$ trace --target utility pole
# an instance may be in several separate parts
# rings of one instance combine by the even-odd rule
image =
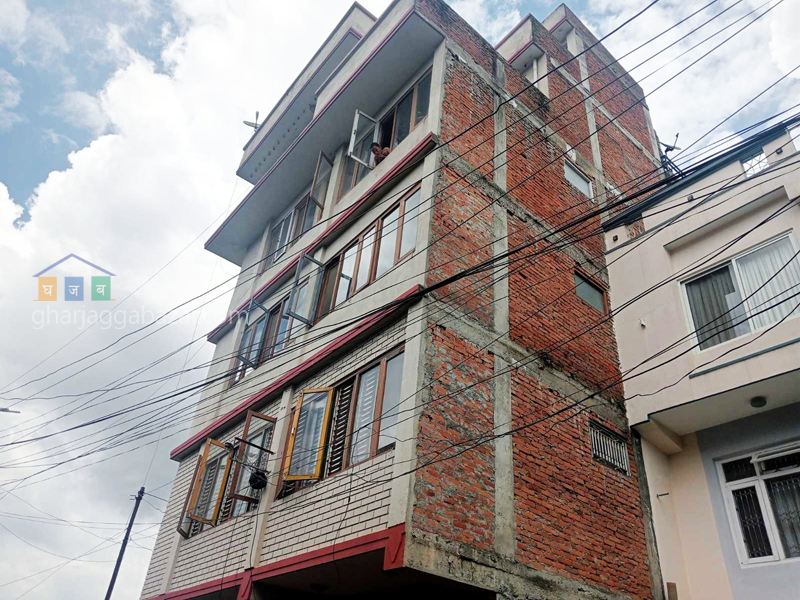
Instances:
[[[142,485],[135,499],[135,505],[122,543],[110,583],[104,600],[110,600],[126,548],[139,506],[145,492],[145,489]]]

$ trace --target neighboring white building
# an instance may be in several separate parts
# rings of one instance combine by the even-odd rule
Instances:
[[[789,132],[800,122],[796,117],[746,139],[702,169],[687,176],[605,223],[612,304],[623,373],[635,368],[624,383],[629,422],[640,434],[659,556],[667,598],[685,600],[787,600],[800,598],[800,318],[800,181],[800,156]],[[659,352],[659,357],[638,365]],[[648,293],[628,306],[628,301]]]

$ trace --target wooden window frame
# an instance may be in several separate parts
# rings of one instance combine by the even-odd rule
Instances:
[[[416,251],[416,240],[413,247],[404,254],[400,255],[401,249],[407,200],[422,189],[418,183],[368,226],[339,252],[326,263],[326,269],[320,289],[319,299],[324,299],[328,282],[325,278],[328,268],[338,262],[333,284],[334,286],[331,297],[330,306],[326,307],[322,302],[318,302],[315,319],[315,323],[335,309],[335,303],[344,263],[344,255],[354,244],[358,244],[353,281],[350,292],[343,302],[380,278],[376,276],[378,260],[382,238],[384,219],[396,209],[398,209],[398,222],[395,237],[395,249],[392,265],[381,277],[390,271]],[[375,231],[375,236],[368,274],[367,281],[363,282],[358,278],[364,246],[364,241],[371,231]]]
[[[334,162],[324,151],[320,151],[312,180],[311,187],[309,191],[309,196],[318,206],[320,210],[320,217],[324,208],[326,198],[314,198],[313,194],[316,186],[322,161],[325,160],[330,166],[330,171],[328,184],[328,188],[326,188],[326,197],[328,194],[328,189],[334,174]]]
[[[432,67],[430,67],[419,77],[416,80],[402,96],[377,120],[380,126],[390,113],[392,114],[392,127],[389,147],[393,150],[396,146],[395,141],[395,137],[397,129],[397,109],[410,93],[412,95],[412,99],[409,126],[409,131],[407,137],[416,129],[416,127],[427,119],[428,114],[418,121],[416,119],[416,110],[418,102],[419,92],[419,86],[423,79],[432,74]]]
[[[317,480],[321,477],[325,454],[328,430],[330,425],[330,416],[332,408],[334,387],[322,387],[303,390],[294,409],[294,413],[288,439],[284,463],[282,481],[294,481]],[[313,473],[309,473],[290,475],[290,471],[296,438],[297,427],[305,398],[307,394],[323,393],[327,393],[326,406],[323,417],[323,421],[318,442],[317,456]]]
[[[394,444],[388,445],[382,449],[378,448],[380,436],[387,367],[389,361],[397,356],[404,353],[404,345],[400,345],[372,361],[352,375],[336,385],[335,389],[352,377],[354,381],[353,386],[353,398],[351,402],[350,412],[346,438],[344,469],[356,466],[373,458],[379,454],[389,450]],[[370,451],[367,457],[358,463],[352,464],[351,457],[353,430],[359,399],[358,393],[362,375],[376,366],[379,366],[379,371],[375,403],[371,425]]]
[[[239,500],[251,503],[258,503],[260,499],[237,493],[236,489],[243,466],[244,458],[246,455],[246,444],[240,442],[236,457],[235,465],[232,477],[233,492],[230,496],[235,500]],[[247,440],[253,419],[257,419],[269,424],[274,429],[270,435],[270,445],[277,419],[262,414],[252,410],[248,410],[242,435],[240,436],[242,440]],[[263,427],[267,427],[267,424],[263,424]],[[269,446],[265,449],[269,452]]]
[[[225,444],[212,438],[207,438],[205,445],[196,465],[195,472],[178,525],[177,531],[186,538],[190,537],[191,531],[185,531],[182,526],[185,519],[211,526],[215,525],[224,499],[232,460],[232,456]],[[212,446],[222,448],[227,455],[221,485],[214,506],[213,517],[209,519],[192,514],[200,494],[207,467],[209,454]]]

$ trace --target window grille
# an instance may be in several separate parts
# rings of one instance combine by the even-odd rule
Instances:
[[[629,474],[629,464],[627,446],[625,439],[602,426],[595,423],[590,423],[590,428],[592,455],[594,459],[626,474]]]

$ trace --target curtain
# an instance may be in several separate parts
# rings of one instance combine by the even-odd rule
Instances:
[[[795,251],[789,238],[785,237],[737,260],[745,298],[752,295],[748,302],[751,312],[759,312],[769,307],[773,307],[751,318],[753,328],[761,328],[776,322],[786,316],[800,302],[800,298],[793,298],[782,303],[777,304],[800,291],[800,261],[798,257],[792,258]],[[764,285],[774,274],[774,278]]]
[[[705,349],[734,338],[749,331],[747,321],[743,320],[744,308],[740,305],[741,299],[736,289],[729,264],[726,266],[690,282],[686,286],[693,322],[700,344],[700,349]]]
[[[785,553],[788,558],[800,557],[800,472],[787,476],[770,479],[766,481],[771,503]]]

